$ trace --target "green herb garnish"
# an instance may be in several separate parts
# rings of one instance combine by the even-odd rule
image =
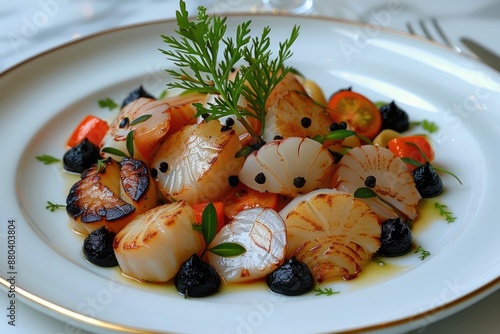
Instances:
[[[314,288],[316,289],[312,290],[316,292],[315,296],[324,295],[329,296],[340,293],[339,291],[333,291],[333,289],[331,288],[323,288],[325,289],[318,288]]]
[[[371,198],[379,196],[370,188],[366,187],[361,187],[357,189],[356,190],[354,193],[354,197],[357,198]]]
[[[425,250],[422,246],[418,246],[414,253],[420,253],[419,259],[424,260],[426,257],[431,255],[429,251]]]
[[[204,209],[202,215],[202,219],[201,226],[198,224],[193,224],[193,229],[202,233],[203,238],[207,247],[208,247],[213,240],[216,234],[217,230],[217,213],[214,205],[210,202]],[[225,242],[227,243],[222,243],[210,248],[206,248],[204,252],[208,251],[219,256],[224,257],[232,257],[241,255],[246,252],[246,249],[241,245],[237,243]]]
[[[111,154],[114,155],[121,157],[127,157],[127,154],[123,152],[122,151],[112,147],[104,147],[101,151],[105,153]]]
[[[107,166],[107,159],[98,159],[96,165],[96,169],[97,173],[99,173],[104,172]]]
[[[265,126],[265,102],[273,89],[292,68],[284,66],[284,62],[292,56],[290,49],[299,34],[299,29],[296,25],[291,31],[290,38],[279,44],[279,50],[276,58],[271,58],[272,53],[270,49],[271,43],[269,35],[271,30],[268,26],[264,28],[260,37],[250,37],[250,20],[238,25],[235,38],[225,36],[227,28],[225,17],[207,16],[205,7],[198,7],[198,14],[197,19],[191,21],[184,1],[180,1],[180,10],[176,12],[179,39],[169,36],[162,35],[163,40],[170,48],[166,50],[159,50],[180,69],[166,71],[178,81],[167,84],[168,87],[203,93],[214,94],[216,98],[206,106],[199,103],[194,104],[197,109],[197,116],[208,114],[207,121],[230,115],[235,116],[257,143],[262,143],[261,135]],[[255,117],[261,122],[262,126],[260,134],[255,133],[245,117]],[[245,98],[249,107],[247,108],[238,104],[241,95]]]
[[[320,142],[318,143],[322,143],[326,140],[339,140],[354,136],[358,137],[359,139],[367,144],[372,144],[373,142],[368,138],[364,136],[360,135],[354,131],[350,130],[340,129],[341,130],[337,130],[333,131],[326,135],[317,135],[312,138],[314,140]]]
[[[434,208],[435,208],[439,211],[440,215],[440,216],[444,216],[447,222],[450,223],[454,222],[457,218],[458,217],[453,216],[452,212],[450,211],[449,210],[446,205],[435,202],[434,204]]]
[[[49,201],[47,201],[47,204],[46,209],[50,210],[52,212],[57,211],[55,210],[61,209],[66,207],[66,205],[60,204],[56,204]]]
[[[36,158],[37,160],[42,162],[46,165],[54,163],[60,162],[61,160],[52,156],[44,154],[40,156],[36,156]]]
[[[126,141],[126,147],[130,157],[133,157],[134,155],[134,142],[133,142],[135,131],[133,130],[127,134]]]
[[[434,133],[438,131],[439,129],[438,125],[434,122],[426,120],[422,120],[424,121],[417,121],[411,122],[411,126],[422,126],[422,128],[430,133]]]
[[[129,125],[132,126],[139,124],[149,119],[149,118],[153,116],[150,114],[145,114],[133,120]]]
[[[108,108],[109,110],[113,110],[117,108],[118,106],[116,102],[110,98],[109,97],[104,99],[98,100],[99,107],[104,108]]]

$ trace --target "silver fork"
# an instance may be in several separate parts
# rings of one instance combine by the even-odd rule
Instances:
[[[441,27],[436,18],[432,17],[430,20],[419,19],[416,25],[420,28],[426,38],[433,41],[439,42],[453,49],[458,53],[462,53],[462,49],[451,41],[450,39]],[[415,35],[419,35],[416,31],[416,27],[411,23],[407,21],[406,27],[409,33]],[[430,27],[426,24],[430,21]]]

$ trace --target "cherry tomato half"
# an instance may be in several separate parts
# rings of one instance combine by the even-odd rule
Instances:
[[[95,116],[91,115],[87,115],[76,127],[71,135],[68,139],[66,144],[70,147],[74,147],[86,138],[94,145],[99,146],[102,139],[108,130],[109,126],[107,122]]]
[[[348,90],[342,90],[332,95],[328,104],[328,111],[330,116],[333,121],[338,123],[343,121],[352,127],[355,132],[372,140],[380,131],[382,124],[382,118],[378,109],[374,103],[362,95],[358,93]]]
[[[429,142],[425,136],[421,135],[415,135],[411,136],[398,137],[393,139],[388,142],[388,149],[392,151],[397,157],[404,158],[408,158],[423,164],[428,161],[433,161],[434,157],[434,152]],[[407,164],[409,170],[412,171],[418,166],[416,166],[410,163]]]

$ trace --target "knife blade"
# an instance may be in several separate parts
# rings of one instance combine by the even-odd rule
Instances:
[[[469,38],[463,37],[460,41],[482,61],[486,64],[500,72],[500,56],[495,53],[484,46],[481,45],[477,42]]]

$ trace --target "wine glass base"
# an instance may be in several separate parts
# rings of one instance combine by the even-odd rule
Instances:
[[[311,14],[314,8],[313,0],[262,0],[262,10],[267,12],[271,12],[277,14]]]

